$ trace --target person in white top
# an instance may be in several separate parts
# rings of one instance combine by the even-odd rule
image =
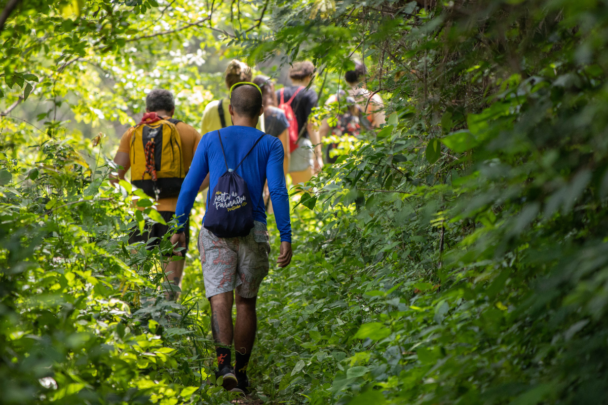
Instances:
[[[357,109],[360,113],[359,121],[366,119],[367,123],[361,122],[361,126],[368,127],[377,128],[386,122],[385,117],[384,104],[380,95],[376,93],[372,95],[366,88],[364,80],[367,74],[367,70],[364,64],[360,61],[354,59],[355,69],[346,72],[344,78],[349,87],[347,95],[355,101]],[[319,132],[322,137],[328,136],[335,132],[341,136],[345,131],[333,131],[336,129],[329,126],[327,119],[323,119]],[[338,94],[334,94],[327,99],[326,105],[339,102],[343,102],[342,98],[339,99]],[[354,124],[358,129],[360,125]],[[339,121],[337,125],[340,125],[340,119]],[[348,133],[353,131],[346,131]]]

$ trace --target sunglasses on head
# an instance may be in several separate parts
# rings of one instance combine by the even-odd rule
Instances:
[[[262,96],[263,94],[261,90],[255,83],[249,82],[237,82],[239,83],[235,83],[230,89],[230,98],[233,90],[238,87],[244,85],[250,85],[255,87],[259,91]]]

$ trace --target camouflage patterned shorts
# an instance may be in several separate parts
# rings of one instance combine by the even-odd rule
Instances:
[[[249,235],[245,237],[227,238],[219,238],[205,228],[199,233],[198,244],[201,260],[207,298],[226,292],[232,291],[236,289],[239,295],[244,298],[252,298],[257,296],[260,285],[269,270],[269,255],[270,251],[269,238],[266,225],[256,221]]]

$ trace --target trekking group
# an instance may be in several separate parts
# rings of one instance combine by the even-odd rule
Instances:
[[[372,95],[361,84],[367,73],[364,64],[355,60],[355,69],[346,73],[345,79],[351,88],[329,97],[327,104],[338,106],[337,123],[331,126],[325,119],[318,130],[309,118],[319,99],[312,87],[315,69],[311,62],[294,62],[289,75],[293,85],[276,90],[272,79],[261,75],[253,78],[252,69],[243,62],[234,60],[229,63],[224,76],[228,97],[210,102],[203,111],[201,132],[175,118],[174,95],[167,89],[153,89],[146,96],[146,111],[138,125],[131,128],[122,136],[114,161],[118,167],[117,179],[123,179],[130,169],[131,183],[156,200],[156,208],[167,224],[155,223],[142,232],[135,230],[130,237],[130,244],[142,242],[153,248],[168,232],[178,255],[185,255],[190,245],[189,216],[198,193],[205,190],[206,211],[196,243],[200,254],[206,294],[211,306],[211,328],[216,347],[218,367],[216,376],[226,390],[247,394],[249,390],[247,370],[257,328],[256,301],[260,285],[268,273],[270,248],[265,213],[271,202],[281,240],[278,267],[288,267],[292,258],[290,218],[286,176],[290,176],[294,185],[308,181],[324,167],[321,137],[330,136],[358,135],[362,127],[374,128],[384,123],[382,100],[376,95]],[[181,288],[184,261],[168,261],[164,270],[169,283]],[[329,148],[324,162],[334,163],[333,144]],[[166,292],[167,299],[177,299],[178,293]],[[236,303],[236,320],[233,325],[232,308]],[[234,368],[231,349],[234,342],[235,356]],[[177,226],[172,226],[170,221],[177,217]]]

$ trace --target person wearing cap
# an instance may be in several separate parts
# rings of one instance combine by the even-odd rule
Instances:
[[[246,237],[220,238],[203,226],[198,238],[206,294],[211,306],[211,330],[215,341],[218,364],[217,378],[222,377],[222,386],[228,390],[243,393],[248,393],[249,381],[246,372],[254,342],[257,325],[256,310],[256,300],[262,280],[268,274],[270,248],[266,222],[266,214],[262,196],[264,185],[267,180],[281,242],[277,263],[280,268],[289,265],[292,256],[289,202],[283,168],[284,154],[282,142],[276,137],[265,134],[256,128],[260,116],[264,113],[262,92],[254,83],[237,83],[231,87],[229,111],[233,125],[208,133],[203,136],[179,195],[176,210],[180,226],[186,223],[198,190],[208,173],[210,180],[209,191],[214,190],[220,177],[231,167],[246,183],[253,210],[254,227]],[[179,231],[170,240],[175,246],[185,246],[185,236]],[[233,340],[236,355],[235,370],[231,366],[231,348]],[[236,324],[232,320],[232,302],[236,302]],[[207,199],[211,202],[211,192]]]

